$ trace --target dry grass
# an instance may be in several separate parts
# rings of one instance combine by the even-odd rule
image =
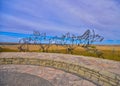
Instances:
[[[104,59],[108,59],[113,60],[120,61],[120,45],[96,45],[96,48],[104,53],[103,54]],[[77,47],[74,49],[72,54],[78,55],[91,56],[97,57],[98,56],[94,53],[92,53],[86,52],[86,50],[80,46],[81,47]],[[0,51],[3,52],[18,52],[19,51],[17,47],[19,47],[19,45],[0,45]],[[66,47],[60,46],[52,45],[48,48],[48,52],[53,53],[68,53],[66,51]],[[42,52],[40,49],[40,45],[28,45],[29,47],[30,52]],[[25,47],[27,47],[26,45]]]

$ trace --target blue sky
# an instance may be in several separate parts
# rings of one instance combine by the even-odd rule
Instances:
[[[94,29],[96,33],[100,34],[102,36],[105,38],[102,44],[120,44],[120,0],[0,0],[0,42],[17,42],[20,38],[28,36],[28,34],[32,34],[33,30],[37,30],[41,32],[45,32],[49,35],[60,35],[67,32],[73,33],[78,35],[82,35],[82,33],[88,29]]]

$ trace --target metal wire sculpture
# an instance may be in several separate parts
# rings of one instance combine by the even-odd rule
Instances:
[[[102,53],[95,48],[91,47],[91,45],[95,42],[100,42],[105,38],[103,37],[98,34],[96,34],[94,30],[89,30],[89,29],[87,30],[81,35],[70,34],[69,32],[61,35],[62,36],[47,36],[46,33],[41,33],[38,31],[33,31],[33,34],[28,37],[20,39],[19,41],[19,45],[21,46],[18,47],[19,51],[25,51],[23,52],[29,51],[29,46],[27,45],[32,44],[39,45],[39,49],[43,52],[48,52],[49,47],[54,44],[54,45],[58,46],[62,46],[66,48],[66,52],[69,53],[71,53],[72,54],[74,49],[79,46],[81,45],[82,47],[86,49],[86,51],[87,51],[91,52],[90,51],[95,53],[98,54],[99,58],[101,56],[100,54]]]

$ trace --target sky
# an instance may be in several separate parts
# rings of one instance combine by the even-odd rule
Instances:
[[[104,41],[100,43],[103,44],[120,44],[120,0],[0,0],[0,42],[18,42],[19,39],[29,36],[30,33],[31,35],[33,31],[36,30],[43,33],[45,32],[49,35],[60,35],[64,33],[70,32],[70,33],[78,35],[82,35],[87,29],[95,30],[95,32],[104,37]]]

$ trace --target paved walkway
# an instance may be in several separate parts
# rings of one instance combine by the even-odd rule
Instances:
[[[48,82],[47,81],[49,81],[51,83],[55,86],[97,86],[92,83],[86,80],[81,78],[81,77],[76,76],[69,73],[67,73],[63,71],[51,68],[39,66],[23,65],[1,65],[0,68],[1,71],[5,71],[6,74],[6,70],[9,74],[9,72],[12,73],[12,72],[15,73],[13,72],[21,73],[18,75],[15,76],[14,74],[15,77],[17,80],[18,78],[19,77],[16,78],[16,76],[20,76],[19,75],[22,73],[24,73],[34,75],[42,78],[46,80],[47,80],[46,82],[49,84]],[[36,85],[35,84],[34,82],[34,85],[30,85],[31,86],[37,86],[37,85],[38,84],[36,80]],[[44,85],[45,84],[42,85],[38,85],[40,86],[44,86]],[[10,85],[4,85],[7,86],[12,86]],[[19,79],[19,82],[23,80],[21,80]],[[27,77],[25,76],[27,75],[23,76],[23,77]],[[30,82],[28,82],[28,84],[30,84]],[[24,86],[26,85],[22,85],[20,86]],[[46,86],[50,86],[49,85],[45,85]],[[8,81],[9,83],[9,78]],[[26,83],[27,85],[27,82],[25,82]],[[13,78],[12,76],[11,78]],[[11,83],[13,84],[15,83]],[[16,85],[12,85],[14,86]]]
[[[53,85],[49,82],[49,81],[44,79],[40,77],[25,73],[15,72],[6,71],[4,70],[5,71],[0,70],[0,86],[55,86]]]
[[[64,61],[66,62],[79,64],[83,66],[88,67],[88,68],[97,70],[102,71],[107,71],[120,75],[120,62],[108,60],[96,58],[90,57],[80,56],[74,55],[62,54],[48,53],[44,53],[28,52],[11,52],[13,53],[7,52],[3,52],[5,53],[0,53],[0,58],[31,58],[46,59],[50,59],[60,61]],[[4,72],[4,71],[9,73],[16,72],[21,74],[22,73],[34,75],[44,79],[51,83],[52,85],[57,86],[95,86],[94,84],[80,77],[73,75],[69,73],[64,72],[64,71],[51,68],[39,66],[25,65],[0,65],[0,70]],[[0,80],[0,85],[3,82],[1,78]],[[25,77],[24,75],[23,77]],[[6,84],[5,86],[7,86]]]
[[[16,53],[12,52],[11,53],[9,52],[2,52],[4,53],[0,53],[0,58],[7,58],[14,57],[12,58],[16,57],[20,58],[18,57],[33,58],[48,59],[58,60],[61,61],[65,61],[73,63],[76,63],[87,67],[92,69],[96,69],[102,71],[108,71],[113,73],[118,74],[120,75],[120,62],[109,60],[96,58],[83,56],[71,55],[67,54],[63,54],[49,53],[44,53],[28,52],[14,52]]]

